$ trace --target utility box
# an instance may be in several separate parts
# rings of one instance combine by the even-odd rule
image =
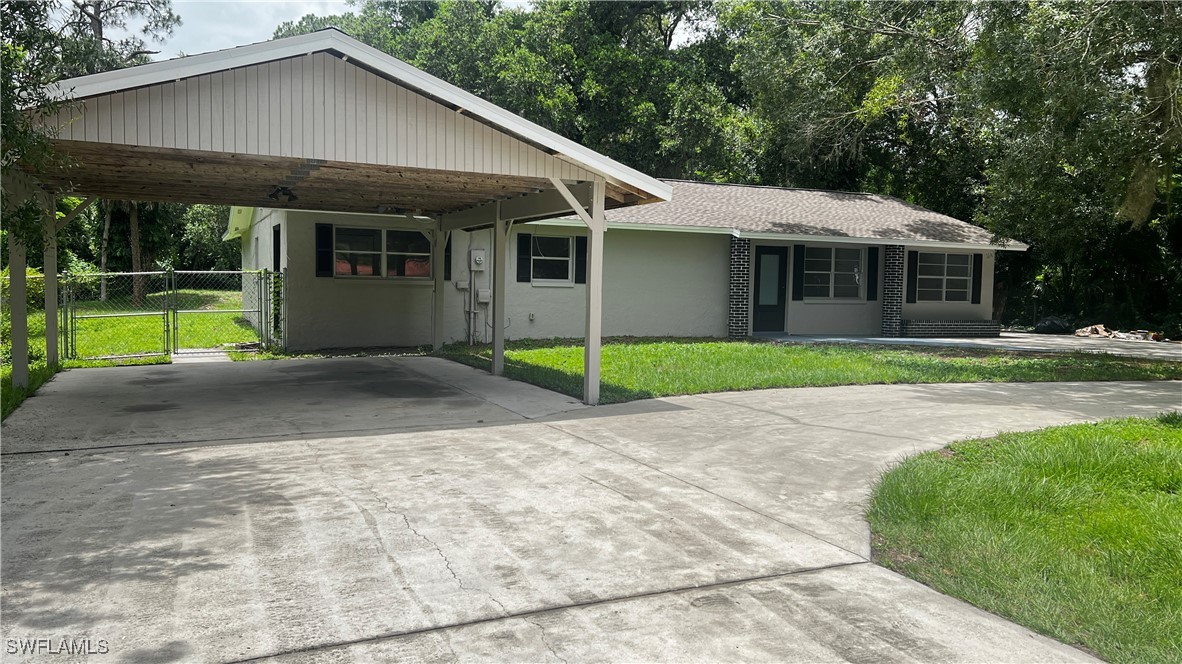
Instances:
[[[485,271],[486,261],[485,251],[481,249],[470,250],[470,270],[474,272]]]
[[[482,304],[488,304],[491,300],[491,289],[478,289],[477,294],[477,303]]]

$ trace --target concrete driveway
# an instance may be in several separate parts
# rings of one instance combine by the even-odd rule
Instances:
[[[764,333],[757,336],[787,343],[823,343],[914,346],[923,347],[949,347],[1044,354],[1051,353],[1082,353],[1105,354],[1154,360],[1182,362],[1182,341],[1160,342],[1077,337],[1068,334],[1049,335],[1015,332],[1002,332],[997,338],[929,338],[869,337],[826,335],[794,335],[771,333]]]
[[[71,371],[59,377],[5,423],[3,434],[3,631],[5,638],[103,638],[111,651],[106,661],[374,661],[391,659],[529,661],[1082,661],[1089,657],[867,562],[868,533],[860,515],[869,486],[881,469],[903,456],[962,437],[1083,420],[1182,408],[1181,383],[881,386],[763,391],[674,398],[584,410],[563,396],[430,358],[372,358]]]

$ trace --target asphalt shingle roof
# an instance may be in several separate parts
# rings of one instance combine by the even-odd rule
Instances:
[[[928,241],[982,245],[991,243],[991,232],[968,223],[894,198],[872,194],[666,180],[674,188],[672,201],[609,210],[605,212],[607,222],[734,229],[741,233],[800,235],[806,236]]]

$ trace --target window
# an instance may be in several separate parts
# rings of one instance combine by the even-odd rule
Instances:
[[[333,274],[337,276],[430,278],[431,274],[431,241],[420,231],[335,227],[333,235],[334,259]]]
[[[533,235],[531,243],[531,276],[533,282],[570,282],[572,278],[571,270],[572,264],[572,237],[553,237]]]
[[[431,276],[431,243],[423,233],[416,231],[394,230],[386,230],[387,265],[387,275],[391,277],[415,277],[426,278]]]
[[[862,249],[852,248],[806,247],[804,257],[804,280],[803,293],[806,298],[856,299],[861,297]]]
[[[971,276],[971,254],[926,253],[922,252],[918,254],[917,297],[918,301],[940,301],[965,302],[969,300],[969,295]]]
[[[381,229],[371,229],[339,228],[335,228],[335,268],[334,273],[338,276],[357,276],[378,277],[382,275],[381,266],[382,258]]]

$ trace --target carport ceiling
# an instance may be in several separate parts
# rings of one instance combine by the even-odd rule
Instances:
[[[554,182],[604,182],[605,207],[610,208],[669,199],[669,186],[468,93],[333,29],[314,33],[61,81],[57,89],[73,96],[74,104],[44,118],[66,160],[54,169],[33,174],[50,191],[131,200],[213,204],[369,213],[440,215],[554,190]]]
[[[66,141],[55,142],[71,164],[38,175],[45,185],[84,195],[97,195],[118,199],[369,213],[409,213],[438,214],[465,209],[493,200],[502,200],[551,188],[549,180],[534,177],[434,170],[403,166],[377,165],[292,157],[280,157]],[[609,198],[608,207],[618,206],[622,202]],[[285,187],[295,198],[276,191]]]

